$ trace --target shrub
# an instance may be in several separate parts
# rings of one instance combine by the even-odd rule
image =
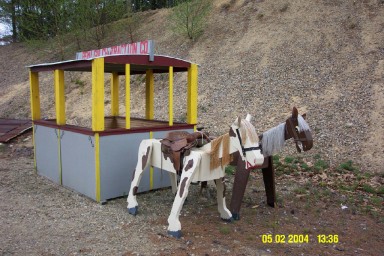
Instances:
[[[188,36],[188,38],[192,40],[197,38],[203,31],[206,24],[206,20],[210,11],[212,7],[212,0],[187,0],[185,1],[179,1],[179,4],[174,8],[169,17],[170,26],[176,33]]]

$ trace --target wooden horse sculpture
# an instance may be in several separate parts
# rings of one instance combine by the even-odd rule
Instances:
[[[263,164],[257,168],[262,169],[267,199],[267,204],[273,208],[275,204],[275,193],[274,172],[272,159],[272,155],[282,149],[286,140],[293,138],[298,152],[310,150],[313,145],[313,140],[310,128],[305,120],[306,114],[299,115],[296,107],[293,107],[292,114],[286,121],[271,129],[259,136],[262,152],[265,158]],[[244,163],[239,159],[235,159],[232,163],[237,166],[237,170],[235,173],[235,177],[232,196],[230,204],[230,210],[235,220],[239,220],[240,216],[239,214],[243,197],[250,172],[249,169],[244,168]]]
[[[239,117],[231,126],[229,132],[211,141],[199,148],[191,148],[189,153],[181,160],[182,164],[180,181],[168,221],[168,234],[177,238],[181,238],[181,224],[179,220],[179,216],[183,205],[188,193],[189,186],[191,182],[214,180],[216,184],[218,209],[221,217],[224,221],[233,221],[232,215],[226,205],[225,198],[225,185],[223,181],[225,166],[230,162],[231,156],[235,151],[240,153],[240,159],[245,162],[244,168],[246,169],[261,165],[264,159],[258,144],[259,140],[254,127],[250,122],[251,117],[248,115],[246,119],[242,120]],[[138,205],[136,198],[138,187],[144,170],[150,165],[170,172],[172,187],[174,194],[176,191],[176,175],[177,171],[168,154],[164,155],[161,149],[161,141],[156,139],[142,140],[139,147],[137,164],[127,200],[128,204],[128,212],[133,215],[137,215]],[[174,146],[179,150],[178,143]]]

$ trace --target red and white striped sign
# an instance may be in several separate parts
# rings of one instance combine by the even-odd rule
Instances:
[[[91,59],[99,57],[115,55],[128,55],[132,54],[149,55],[149,60],[152,61],[154,60],[154,44],[152,40],[147,40],[145,41],[132,43],[130,44],[123,44],[115,46],[94,50],[85,51],[76,53],[76,60],[82,60]]]

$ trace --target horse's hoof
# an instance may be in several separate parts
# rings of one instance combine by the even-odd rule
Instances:
[[[169,235],[175,238],[180,239],[182,235],[181,230],[175,231],[169,231],[168,229],[168,235]]]
[[[224,222],[231,223],[235,220],[234,219],[232,216],[231,218],[225,219],[226,218],[221,218]]]
[[[238,213],[232,213],[232,216],[234,220],[240,220],[240,214]]]
[[[138,210],[138,206],[136,206],[132,208],[128,208],[129,215],[130,214],[135,216],[136,215]]]

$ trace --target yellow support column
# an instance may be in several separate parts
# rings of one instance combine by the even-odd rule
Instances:
[[[55,100],[56,120],[56,124],[61,125],[65,125],[66,123],[65,108],[65,100],[64,71],[62,70],[55,70],[54,73],[54,82]],[[62,186],[62,169],[61,146],[61,136],[63,131],[59,129],[57,129],[57,139],[58,155],[58,159],[59,165],[58,163],[59,175],[59,182]]]
[[[32,120],[37,120],[41,118],[40,109],[40,105],[39,84],[39,80],[38,73],[36,72],[31,72],[30,70],[29,74],[30,82],[30,94],[31,114]],[[37,172],[36,155],[35,132],[35,125],[33,125],[33,133],[34,157],[34,167]]]
[[[130,64],[126,64],[125,67],[125,78],[126,96],[125,108],[126,116],[126,129],[130,129],[131,124],[130,123]]]
[[[154,79],[153,70],[147,70],[146,73],[146,119],[153,120],[154,118]]]
[[[171,67],[173,66],[169,67],[169,126],[173,126],[173,67]]]
[[[40,109],[40,104],[39,85],[39,77],[37,72],[31,72],[30,70],[29,74],[30,82],[30,92],[31,110],[31,114],[32,120],[37,120],[41,118]]]
[[[92,131],[104,131],[104,58],[97,58],[92,61]]]
[[[65,110],[65,104],[64,83],[64,71],[62,70],[55,70],[54,73],[54,80],[55,96],[56,116],[56,123],[59,125],[65,125],[66,121]]]
[[[198,71],[197,64],[191,64],[191,66],[188,70],[188,91],[187,96],[188,98],[187,103],[188,101],[187,112],[187,123],[192,124],[196,124],[197,122],[197,106],[198,86]]]
[[[92,131],[104,131],[104,58],[98,58],[93,60],[92,61]],[[95,151],[95,193],[96,201],[100,202],[101,189],[100,186],[100,142],[99,133],[95,133],[95,145],[94,143]]]
[[[118,73],[114,72],[113,71],[111,78],[111,115],[114,116],[118,116],[119,114],[119,78]]]

